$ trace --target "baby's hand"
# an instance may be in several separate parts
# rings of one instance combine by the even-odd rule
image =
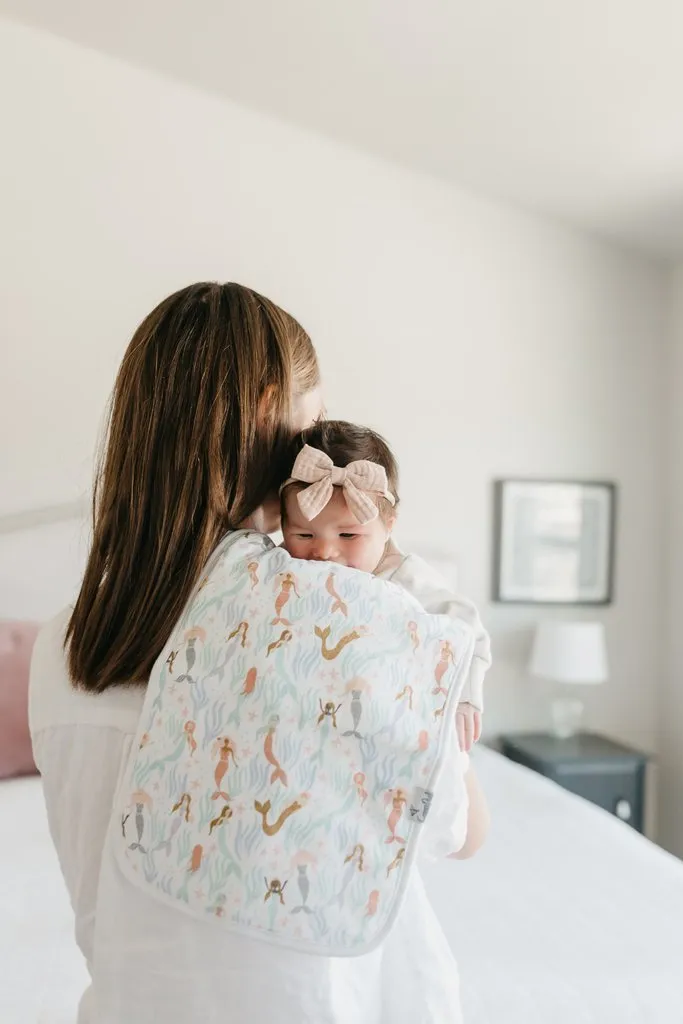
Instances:
[[[479,739],[481,735],[481,725],[482,717],[480,712],[469,703],[460,703],[457,708],[456,715],[456,727],[459,745],[462,752],[470,753],[472,747]]]

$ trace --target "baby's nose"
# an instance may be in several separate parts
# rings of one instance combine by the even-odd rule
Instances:
[[[315,547],[314,556],[317,560],[324,561],[335,561],[336,549],[332,541],[319,540]]]

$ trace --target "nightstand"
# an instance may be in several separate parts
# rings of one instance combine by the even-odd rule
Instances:
[[[580,733],[568,739],[561,739],[549,734],[533,733],[504,735],[500,739],[502,753],[510,759],[528,767],[554,781],[566,789],[598,805],[632,826],[639,832],[644,832],[645,813],[645,771],[648,759],[644,754],[596,734]]]

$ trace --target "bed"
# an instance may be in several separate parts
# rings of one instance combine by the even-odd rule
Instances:
[[[475,763],[491,805],[493,826],[487,846],[470,862],[435,867],[426,882],[460,965],[466,1024],[677,1024],[683,1020],[683,864],[612,816],[494,752],[479,749]]]
[[[488,844],[473,861],[431,865],[424,879],[459,962],[466,1024],[680,1024],[683,1020],[683,864],[604,812],[482,746],[473,757],[492,810],[493,828]],[[31,777],[0,782],[0,819],[5,840],[0,847],[0,954],[4,984],[0,988],[0,1020],[5,1024],[74,1024],[77,1001],[86,983],[86,971],[74,942],[71,911],[49,835],[39,778]],[[63,510],[58,523],[43,515],[29,529],[0,529],[0,614],[43,618],[68,600],[80,573],[83,555],[83,523]],[[32,579],[30,567],[37,564],[36,551],[41,563],[55,553],[47,589],[43,570]]]
[[[459,961],[466,1024],[679,1024],[683,1019],[683,865],[612,817],[490,750],[477,750],[475,763],[491,804],[494,828],[487,847],[473,861],[433,866],[426,876],[427,886]],[[0,1020],[11,1024],[74,1024],[76,1003],[85,984],[85,968],[73,940],[71,912],[49,837],[39,779],[27,778],[0,783],[0,818],[5,824],[5,835],[23,835],[22,844],[4,842],[0,874],[0,947],[5,983],[0,990]]]
[[[0,856],[0,955],[3,983],[0,987],[0,1020],[5,1024],[75,1024],[77,1002],[87,982],[86,968],[73,938],[73,917],[55,853],[50,840],[40,780],[34,776],[0,782],[0,816],[3,840]],[[12,841],[12,836],[21,836],[21,842]]]

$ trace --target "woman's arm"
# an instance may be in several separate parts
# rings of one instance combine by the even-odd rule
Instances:
[[[491,664],[491,651],[490,638],[481,621],[477,608],[470,600],[455,593],[448,582],[431,566],[416,555],[403,556],[395,547],[391,547],[388,554],[380,565],[378,575],[401,586],[420,602],[426,612],[440,614],[463,620],[472,627],[475,637],[475,649],[471,668],[460,698],[460,702],[469,703],[479,711],[483,711],[483,679]]]

